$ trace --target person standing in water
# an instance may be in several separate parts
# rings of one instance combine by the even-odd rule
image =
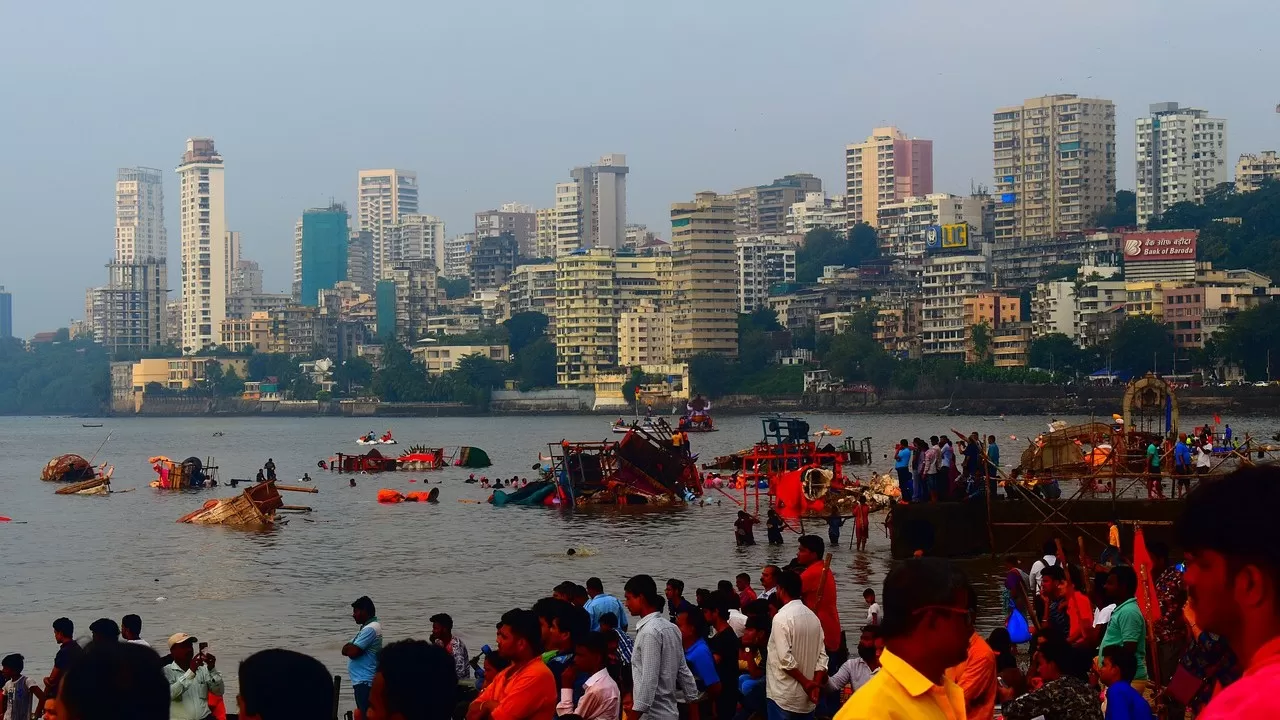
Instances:
[[[755,546],[753,527],[760,521],[744,511],[740,510],[734,524],[736,543],[739,546]]]
[[[769,545],[784,545],[782,530],[784,523],[781,517],[773,508],[768,511],[766,524],[767,529]]]

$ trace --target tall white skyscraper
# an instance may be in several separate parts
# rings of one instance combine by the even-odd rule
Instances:
[[[180,180],[181,322],[180,336],[183,353],[192,354],[218,343],[221,322],[226,318],[227,292],[229,286],[228,249],[228,233],[226,228],[224,174],[223,158],[217,153],[212,138],[189,138],[177,172]]]
[[[394,169],[359,170],[358,178],[357,205],[355,215],[357,231],[367,231],[372,234],[374,271],[375,277],[384,278],[394,264],[394,226],[398,224],[402,215],[418,213],[419,203],[417,173]]]
[[[556,255],[563,255],[580,248],[604,247],[616,250],[624,245],[626,229],[626,176],[628,172],[625,155],[616,153],[603,156],[595,165],[573,168],[570,172],[571,182],[557,184],[555,209],[556,241]]]
[[[1149,105],[1150,116],[1136,119],[1136,207],[1138,224],[1145,226],[1149,220],[1179,202],[1203,202],[1206,193],[1230,178],[1226,157],[1226,120],[1219,118],[1210,118],[1205,110],[1179,107],[1177,103],[1168,102]]]
[[[167,257],[167,237],[164,223],[162,174],[160,170],[149,168],[137,167],[133,168],[122,168],[117,171],[116,200],[115,259],[116,263],[132,263],[152,259],[163,259]]]

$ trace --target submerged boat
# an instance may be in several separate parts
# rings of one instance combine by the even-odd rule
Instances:
[[[65,495],[94,495],[107,494],[111,493],[110,482],[114,467],[104,465],[96,477],[71,484],[56,490],[54,494]]]
[[[41,480],[51,482],[80,482],[93,479],[99,476],[99,468],[95,468],[89,461],[76,454],[64,454],[51,459],[42,470]]]
[[[207,501],[202,508],[180,518],[177,522],[210,525],[224,525],[252,529],[269,529],[277,523],[275,512],[285,506],[274,481],[255,484],[247,488],[239,495],[228,498]]]
[[[687,446],[672,443],[671,428],[659,419],[651,431],[629,431],[617,441],[572,442],[567,440],[550,444],[542,479],[513,491],[495,490],[490,502],[495,505],[559,505],[564,507],[582,505],[664,505],[679,504],[700,496],[703,490],[694,455],[687,454]]]
[[[467,446],[436,448],[414,445],[398,457],[385,456],[376,449],[371,449],[363,455],[352,455],[338,453],[328,459],[317,462],[319,468],[342,473],[377,473],[395,471],[421,471],[436,470],[451,466],[471,468],[489,467],[492,463],[488,455],[482,448]]]

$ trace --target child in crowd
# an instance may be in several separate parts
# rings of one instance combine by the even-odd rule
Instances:
[[[0,660],[0,671],[4,677],[3,693],[0,697],[0,717],[25,719],[32,717],[32,698],[36,698],[36,717],[43,717],[46,697],[44,692],[36,681],[24,675],[24,657],[19,654],[11,654]]]
[[[868,588],[864,590],[864,599],[868,607],[866,624],[873,626],[878,626],[882,620],[882,610],[880,604],[876,602],[876,595],[874,589]]]
[[[1131,684],[1136,673],[1137,661],[1135,654],[1119,645],[1103,647],[1103,661],[1099,671],[1099,678],[1103,684],[1107,686],[1105,720],[1154,720],[1154,716],[1150,707],[1140,692],[1133,688]]]

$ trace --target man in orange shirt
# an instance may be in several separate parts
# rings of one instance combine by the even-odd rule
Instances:
[[[1094,630],[1094,611],[1093,604],[1086,594],[1078,590],[1083,581],[1082,572],[1078,566],[1073,565],[1066,568],[1065,581],[1060,589],[1066,598],[1070,627],[1068,641],[1073,646],[1092,650],[1096,648],[1098,639]]]
[[[527,610],[515,609],[503,614],[497,633],[498,654],[511,662],[510,666],[485,683],[483,690],[470,706],[467,713],[467,720],[554,720],[557,700],[557,685],[552,673],[541,659],[541,627],[537,614]]]
[[[950,669],[947,674],[963,691],[967,720],[993,720],[997,691],[997,673],[995,653],[980,635],[975,631],[971,634],[968,644],[966,660]],[[970,612],[976,614],[977,604],[977,596],[972,587],[966,587]]]
[[[832,573],[824,564],[825,543],[818,535],[807,535],[800,537],[796,560],[804,569],[801,574],[803,603],[819,617],[823,630],[825,648],[837,669],[845,657],[837,657],[841,642],[841,628],[837,605],[835,581]]]

